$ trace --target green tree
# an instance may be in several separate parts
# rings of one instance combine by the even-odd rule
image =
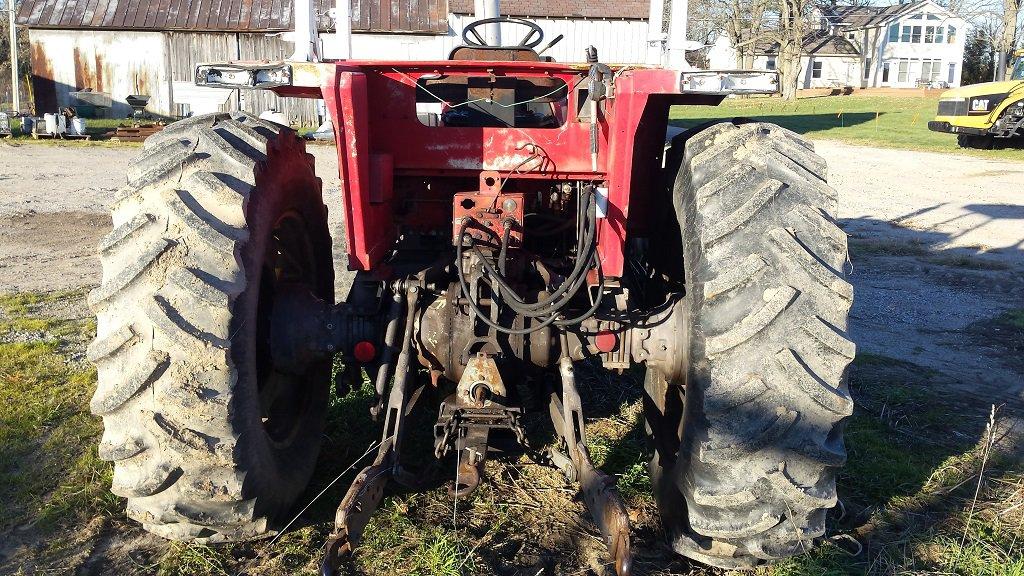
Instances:
[[[962,84],[973,84],[991,81],[993,77],[993,50],[988,36],[980,29],[975,28],[970,34],[965,44],[963,65]]]

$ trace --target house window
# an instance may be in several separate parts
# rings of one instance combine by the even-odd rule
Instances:
[[[866,58],[865,61],[863,77],[865,81],[869,79],[872,62],[872,58]]]
[[[956,65],[953,61],[948,64],[948,72],[947,81],[951,86],[955,80],[955,75]]]
[[[898,71],[897,82],[902,83],[907,83],[909,76],[909,59],[900,59],[898,63]]]
[[[812,63],[812,78],[816,79],[820,79],[822,74],[822,62],[818,61]]]
[[[938,79],[941,67],[941,60],[923,60],[922,63],[921,74],[920,79],[931,82]]]
[[[891,44],[899,41],[899,24],[893,24],[889,26],[888,35],[888,40]]]
[[[857,35],[853,32],[849,32],[847,35],[847,39],[852,40],[854,40],[856,36]]]
[[[940,26],[936,28],[935,35],[935,43],[943,43],[944,39],[944,27]]]
[[[911,26],[902,26],[901,37],[901,42],[911,42]]]
[[[765,69],[770,71],[772,70],[776,70],[776,58],[774,57],[769,57],[766,62],[765,67]]]
[[[920,43],[922,38],[922,26],[912,26],[912,43]]]
[[[934,43],[935,39],[935,26],[925,26],[925,32],[924,43]]]
[[[956,43],[956,35],[957,29],[953,25],[948,26],[947,41],[949,43]]]
[[[888,61],[883,64],[882,77],[882,83],[884,84],[889,82],[890,64]]]
[[[941,20],[941,19],[938,15],[932,14],[927,14],[926,17],[927,20],[931,20],[936,21]]]

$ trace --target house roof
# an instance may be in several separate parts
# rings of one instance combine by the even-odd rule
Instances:
[[[294,28],[292,21],[294,0],[23,0],[17,14],[17,23],[32,28],[75,29],[223,31],[230,32],[256,31],[261,32],[286,31]],[[351,0],[353,30],[442,32],[447,30],[447,0],[410,0],[390,6],[389,0]],[[334,0],[312,0],[318,14],[324,14],[335,5]],[[380,10],[383,3],[387,9]]]
[[[813,30],[804,36],[802,47],[802,54],[806,55],[827,56],[859,56],[860,52],[857,47],[844,37],[830,33],[825,30]],[[761,42],[756,45],[756,54],[777,54],[779,49],[778,42]]]
[[[500,6],[500,14],[510,16],[557,17],[607,18],[618,19],[645,19],[649,17],[650,5],[649,0],[563,0],[559,1],[545,0],[502,0]],[[449,0],[451,12],[463,14],[474,14],[474,0]]]
[[[897,17],[913,11],[928,3],[926,0],[921,0],[914,2],[901,3],[888,6],[835,6],[825,5],[821,7],[823,15],[833,24],[839,25],[845,28],[861,28],[881,26]]]

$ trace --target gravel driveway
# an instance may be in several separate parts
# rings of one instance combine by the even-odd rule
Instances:
[[[1000,357],[1000,349],[978,341],[976,328],[1010,308],[1024,308],[1024,163],[990,160],[975,157],[863,147],[822,140],[815,145],[830,164],[830,182],[840,193],[839,223],[851,235],[852,275],[856,293],[851,330],[860,350],[906,360],[953,375],[963,391],[985,400],[997,392],[1013,403],[1024,399],[1024,376]],[[106,208],[123,179],[127,159],[137,150],[71,146],[14,145],[0,141],[0,292],[64,289],[99,283],[101,270],[93,252],[97,241],[110,228]],[[332,214],[332,228],[339,230],[337,165],[333,147],[311,145]]]

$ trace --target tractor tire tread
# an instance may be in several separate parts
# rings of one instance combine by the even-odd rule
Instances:
[[[683,238],[686,286],[690,297],[690,370],[687,380],[685,437],[669,475],[687,509],[682,521],[667,527],[677,553],[722,568],[743,569],[800,552],[824,532],[824,513],[836,504],[835,471],[847,459],[840,435],[853,406],[846,384],[846,370],[856,350],[845,329],[854,291],[845,277],[847,238],[834,221],[837,194],[826,183],[826,165],[806,139],[784,128],[757,122],[721,122],[673,143],[684,147],[672,197]]]
[[[100,378],[90,409],[104,420],[105,429],[98,456],[114,463],[113,493],[128,498],[128,515],[162,537],[212,543],[254,538],[266,533],[271,512],[260,512],[247,490],[249,475],[233,463],[233,453],[244,438],[232,428],[231,391],[237,372],[229,352],[232,326],[229,312],[246,284],[239,251],[248,239],[244,218],[249,195],[271,148],[287,141],[304,155],[303,145],[292,131],[239,113],[196,116],[171,125],[146,140],[143,153],[128,169],[128,185],[120,191],[114,207],[114,229],[99,244],[105,279],[87,298],[98,317],[98,336],[88,349],[88,358],[97,364]]]

